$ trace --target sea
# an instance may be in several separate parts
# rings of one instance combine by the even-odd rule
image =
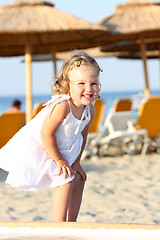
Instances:
[[[106,104],[105,112],[104,116],[105,118],[110,110],[111,110],[115,100],[117,99],[124,98],[131,98],[133,105],[132,109],[133,111],[133,117],[136,118],[138,111],[138,110],[140,103],[144,98],[144,92],[142,91],[115,91],[113,92],[101,92],[100,95],[101,98]],[[0,114],[2,114],[7,109],[10,107],[11,107],[12,101],[15,99],[21,100],[22,104],[21,109],[22,110],[25,112],[25,95],[17,95],[15,96],[0,96]],[[47,94],[41,95],[33,95],[33,106],[37,103],[49,100],[51,97],[51,95]],[[152,92],[151,90],[151,95],[160,95],[160,90],[153,90]]]

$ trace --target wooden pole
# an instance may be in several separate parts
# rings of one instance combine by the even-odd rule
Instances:
[[[56,61],[57,63],[56,54],[54,53],[51,55],[53,56],[53,60],[54,72],[54,77],[56,80],[57,76],[57,66]]]
[[[158,48],[159,46],[158,52],[159,64],[159,74],[160,72],[160,43],[159,41]]]
[[[29,42],[28,40],[26,44],[25,59],[26,76],[26,123],[30,121],[32,117],[32,80],[31,63],[32,59],[31,52],[31,47],[29,43]]]
[[[151,96],[150,90],[149,87],[148,77],[147,68],[146,59],[147,61],[146,54],[146,47],[143,35],[141,35],[140,38],[140,43],[141,41],[140,47],[141,45],[141,56],[143,63],[144,68],[145,80],[145,90],[144,94],[145,92],[145,97],[147,98]]]

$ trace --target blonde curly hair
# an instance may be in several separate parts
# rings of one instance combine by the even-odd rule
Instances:
[[[69,92],[69,74],[72,69],[76,67],[80,67],[81,65],[85,65],[94,67],[97,71],[97,75],[99,75],[100,71],[102,71],[99,66],[95,59],[86,53],[85,51],[76,50],[71,53],[73,54],[69,56],[64,62],[59,72],[58,77],[55,81],[52,86],[52,93],[55,94],[68,94]]]

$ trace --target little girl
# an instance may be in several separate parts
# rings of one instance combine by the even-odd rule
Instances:
[[[93,104],[97,98],[99,93],[99,75],[100,69],[95,59],[90,56],[86,53],[82,51],[75,51],[62,65],[58,78],[52,86],[53,95],[52,99],[45,104],[46,106],[27,124],[0,150],[0,168],[9,172],[6,182],[16,188],[26,191],[32,191],[48,187],[55,188],[53,196],[53,221],[76,221],[79,212],[86,175],[80,164],[80,159],[85,146],[89,127],[93,119],[95,112]]]

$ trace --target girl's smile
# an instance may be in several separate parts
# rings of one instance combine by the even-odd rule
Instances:
[[[91,100],[93,95],[89,94],[84,95],[82,96],[84,97],[88,100]]]

